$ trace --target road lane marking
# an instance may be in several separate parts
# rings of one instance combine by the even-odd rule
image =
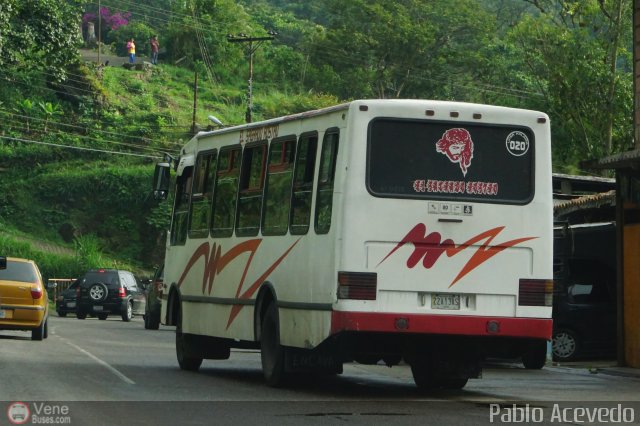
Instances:
[[[61,337],[61,339],[68,345],[76,349],[89,357],[106,368],[119,378],[126,383],[131,385],[135,385],[134,381],[130,379],[118,370],[109,364],[105,361],[92,354],[86,350],[70,342],[66,339]]]

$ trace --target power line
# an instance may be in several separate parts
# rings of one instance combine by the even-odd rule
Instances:
[[[46,134],[51,134],[58,135],[63,137],[66,136],[78,138],[100,142],[108,144],[113,144],[125,146],[137,150],[154,152],[154,153],[167,151],[162,149],[140,146],[112,141],[95,138],[88,136],[79,135],[72,133],[67,132],[57,129],[53,130],[48,130]],[[24,125],[20,126],[19,125],[9,124],[8,128],[16,130],[25,132],[29,132],[35,130],[32,128],[28,128]],[[173,152],[175,151],[167,150]]]
[[[140,157],[147,158],[160,159],[164,156],[153,156],[141,154],[112,151],[102,150],[93,148],[81,147],[52,143],[12,137],[4,136],[0,136],[0,139],[15,141],[19,142],[36,144],[71,149],[104,153],[116,155],[122,155]]]
[[[59,126],[82,130],[88,132],[89,130],[109,135],[116,136],[138,139],[144,142],[149,143],[155,140],[147,138],[131,135],[113,132],[104,130],[94,129],[89,129],[86,127],[78,126],[51,120],[47,120],[39,118],[13,113],[9,111],[0,108],[0,114],[8,115],[14,117],[22,118],[28,120],[41,121],[46,121],[50,124],[60,125]],[[182,144],[174,142],[163,142],[164,143],[172,144],[177,146],[181,146]],[[124,143],[112,141],[115,143],[122,144]],[[69,134],[73,133],[68,132]]]

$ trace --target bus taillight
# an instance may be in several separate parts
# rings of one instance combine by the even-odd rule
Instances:
[[[377,286],[377,273],[348,272],[340,271],[338,274],[338,299],[372,300],[376,300]]]
[[[518,305],[523,306],[552,306],[553,296],[553,280],[529,279],[520,279],[519,284],[519,292]]]

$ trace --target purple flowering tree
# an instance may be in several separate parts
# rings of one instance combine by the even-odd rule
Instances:
[[[101,20],[101,40],[105,40],[106,34],[110,31],[116,30],[121,27],[127,25],[131,16],[131,12],[126,12],[118,11],[112,12],[108,7],[102,7],[99,11],[99,17]],[[82,18],[83,26],[86,30],[86,41],[92,41],[96,39],[95,27],[98,25],[98,15],[91,12],[86,12]]]

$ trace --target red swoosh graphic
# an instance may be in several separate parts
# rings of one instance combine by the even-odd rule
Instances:
[[[243,299],[249,299],[271,273],[287,256],[290,252],[301,239],[299,237],[283,254],[238,298]],[[226,328],[227,330],[231,324],[245,305],[233,305]],[[246,269],[244,274],[242,280],[238,288],[237,295],[240,291],[246,274]]]
[[[377,268],[400,248],[408,243],[413,243],[414,249],[406,263],[408,268],[413,268],[422,260],[423,266],[428,269],[434,265],[444,252],[449,258],[454,256],[476,243],[484,240],[483,244],[476,250],[449,286],[450,288],[465,276],[480,265],[507,248],[517,245],[529,240],[535,239],[538,237],[525,237],[504,242],[493,246],[488,245],[506,227],[502,226],[490,229],[473,237],[464,243],[456,246],[455,242],[450,239],[442,240],[441,234],[437,232],[427,234],[426,224],[420,223],[411,229],[403,239],[378,263]]]
[[[214,243],[210,251],[210,242],[205,242],[198,246],[192,255],[178,281],[177,286],[181,287],[193,266],[203,257],[205,261],[205,266],[202,281],[202,294],[211,294],[216,276],[220,273],[232,262],[239,256],[245,253],[250,253],[245,266],[236,291],[236,298],[243,299],[250,299],[264,281],[288,255],[301,239],[301,236],[247,289],[244,293],[240,294],[250,266],[255,255],[263,239],[254,239],[243,242],[233,247],[223,255],[221,255],[221,246]],[[245,305],[233,305],[226,328],[228,329],[239,313]]]

